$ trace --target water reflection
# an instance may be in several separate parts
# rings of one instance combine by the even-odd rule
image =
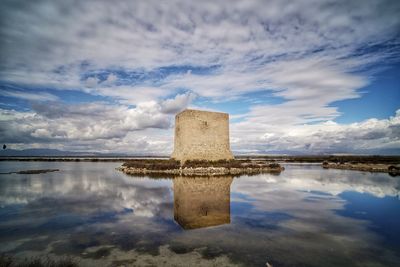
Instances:
[[[400,266],[400,233],[397,229],[400,222],[400,203],[399,197],[400,179],[384,174],[336,170],[324,170],[318,166],[289,166],[278,176],[266,174],[251,176],[215,178],[211,177],[164,179],[153,179],[128,176],[116,171],[117,163],[25,163],[15,162],[0,166],[5,172],[14,170],[58,168],[61,172],[36,175],[0,175],[0,252],[27,257],[41,255],[74,256],[85,266],[155,265],[162,266],[165,260],[174,261],[175,266],[265,266],[266,260],[274,266]]]
[[[173,180],[174,196],[174,220],[185,229],[193,229],[221,225],[230,223],[230,188],[233,178],[229,176],[224,177],[178,177]]]

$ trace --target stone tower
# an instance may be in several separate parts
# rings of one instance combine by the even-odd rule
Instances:
[[[203,111],[186,109],[175,116],[175,129],[174,150],[171,156],[171,158],[182,161],[193,160],[204,160],[213,161],[234,159],[233,155],[230,149],[229,136],[229,115],[226,113]]]

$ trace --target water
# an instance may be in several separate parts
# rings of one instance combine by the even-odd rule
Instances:
[[[32,169],[60,169],[59,172],[40,174],[16,174],[0,175],[0,253],[6,253],[20,259],[43,255],[54,257],[69,256],[77,260],[82,266],[164,266],[266,266],[267,262],[273,266],[400,266],[400,179],[384,174],[377,174],[340,170],[326,170],[314,165],[288,165],[280,175],[266,174],[248,177],[152,179],[128,176],[115,170],[121,163],[61,162],[0,162],[0,172],[5,172]]]

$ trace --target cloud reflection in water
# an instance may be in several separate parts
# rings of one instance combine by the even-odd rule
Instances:
[[[380,222],[369,220],[368,216],[358,217],[338,212],[346,210],[352,200],[343,198],[343,192],[368,194],[373,203],[384,197],[395,197],[399,195],[399,180],[384,174],[375,174],[337,170],[324,170],[317,166],[288,166],[280,176],[264,175],[235,178],[200,178],[152,179],[127,176],[114,170],[118,163],[53,163],[47,163],[53,168],[59,168],[61,172],[36,175],[4,175],[0,177],[0,231],[1,251],[21,256],[48,253],[56,255],[71,255],[93,263],[100,260],[111,264],[116,258],[146,257],[155,264],[166,248],[175,257],[191,257],[196,254],[203,260],[224,258],[224,264],[244,264],[248,266],[263,266],[267,260],[275,266],[301,265],[306,266],[348,266],[374,264],[378,266],[397,266],[400,254],[384,243],[385,236],[371,229],[371,225]],[[97,248],[108,249],[101,259],[96,259],[91,251]],[[25,163],[13,163],[19,165],[22,170]],[[392,216],[382,212],[380,216]]]

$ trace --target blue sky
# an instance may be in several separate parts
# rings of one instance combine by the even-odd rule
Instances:
[[[400,71],[400,63],[387,65],[385,69],[381,71],[374,76],[370,84],[360,89],[359,89],[363,96],[355,99],[345,100],[332,104],[337,106],[342,115],[336,119],[337,122],[344,123],[349,123],[372,118],[385,119],[393,115],[399,107],[400,97],[400,81],[399,77]]]
[[[38,148],[52,148],[64,150],[167,155],[172,152],[174,115],[185,108],[222,111],[230,113],[231,147],[236,154],[266,154],[270,153],[309,154],[344,153],[377,154],[400,154],[400,2],[385,0],[351,1],[198,1],[119,1],[110,5],[109,1],[86,1],[82,2],[62,1],[2,1],[0,28],[0,141],[15,149]]]

